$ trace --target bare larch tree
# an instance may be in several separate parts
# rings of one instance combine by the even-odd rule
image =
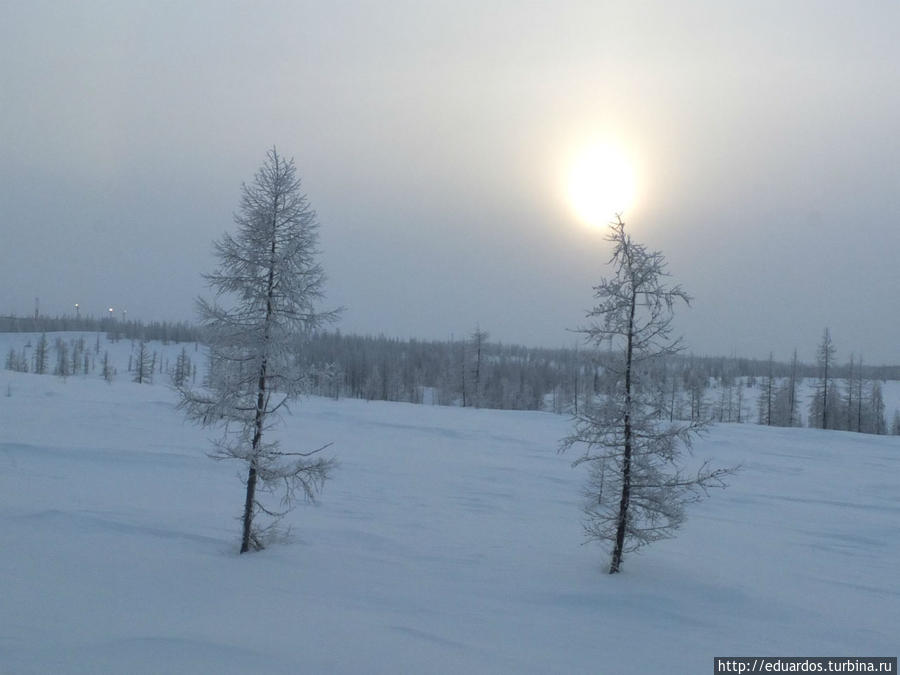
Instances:
[[[823,333],[822,341],[817,348],[817,359],[820,375],[816,390],[810,405],[810,426],[815,426],[822,429],[838,428],[837,422],[838,404],[836,393],[831,381],[833,373],[836,350],[830,334],[830,329],[826,327]]]
[[[482,355],[486,342],[489,337],[489,333],[481,329],[479,324],[476,324],[476,329],[471,335],[471,341],[474,361],[473,368],[474,404],[476,408],[482,407],[483,401],[482,393],[484,388],[482,374]]]
[[[210,455],[217,459],[234,459],[246,463],[246,489],[242,519],[241,553],[264,548],[264,533],[292,508],[298,495],[313,500],[334,466],[334,460],[317,455],[325,447],[307,451],[283,451],[277,440],[264,440],[264,436],[278,420],[288,401],[300,393],[305,374],[298,364],[297,346],[303,335],[336,317],[336,311],[320,312],[316,306],[323,296],[324,272],[318,260],[318,222],[302,190],[293,160],[285,160],[273,147],[250,185],[243,184],[240,206],[234,218],[237,229],[235,236],[227,233],[213,245],[219,266],[204,278],[217,295],[214,301],[198,299],[198,309],[209,346],[209,375],[202,390],[183,382],[181,406],[188,418],[204,426],[222,425],[223,434]],[[265,506],[259,492],[280,493],[280,506]],[[261,512],[275,519],[267,528],[257,527],[255,517]]]
[[[691,301],[680,286],[667,287],[663,282],[667,276],[664,256],[632,241],[618,215],[606,238],[615,247],[610,261],[615,273],[593,288],[596,305],[587,315],[590,324],[580,330],[597,349],[606,385],[600,395],[584,404],[575,419],[574,432],[560,443],[562,452],[576,445],[584,447],[584,453],[573,464],[589,464],[584,526],[588,539],[611,543],[612,551],[609,573],[619,573],[624,554],[656,540],[672,537],[685,518],[684,505],[702,498],[709,487],[724,487],[723,478],[735,469],[711,469],[707,461],[694,473],[687,474],[681,466],[685,448],[689,449],[693,436],[701,431],[705,423],[698,418],[686,423],[672,423],[654,394],[652,376],[654,363],[681,350],[680,340],[670,340],[675,303]]]

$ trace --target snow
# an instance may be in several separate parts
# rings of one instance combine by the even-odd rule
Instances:
[[[95,375],[61,378],[0,371],[0,672],[21,673],[398,673],[608,673],[707,672],[715,655],[895,655],[900,617],[900,437],[720,424],[695,446],[695,458],[744,466],[729,488],[692,507],[680,536],[625,558],[621,575],[604,575],[609,556],[597,546],[581,546],[580,491],[585,472],[555,450],[570,421],[548,413],[508,412],[311,398],[297,402],[279,433],[287,448],[310,449],[331,441],[340,465],[317,505],[298,508],[289,518],[293,533],[260,554],[237,555],[242,493],[236,466],[207,459],[209,432],[187,425],[173,406],[176,397],[159,376],[155,385],[134,385],[123,371],[129,347],[125,340],[116,347],[120,373],[111,386]],[[152,345],[173,360],[181,345]]]

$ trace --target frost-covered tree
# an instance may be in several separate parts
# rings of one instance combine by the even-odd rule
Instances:
[[[845,393],[842,401],[844,408],[844,417],[845,423],[843,428],[849,431],[860,430],[854,425],[856,408],[856,402],[854,396],[857,389],[855,379],[862,376],[861,368],[858,370],[854,368],[854,355],[851,354],[844,385]]]
[[[830,330],[826,326],[824,330],[822,340],[817,349],[817,360],[819,368],[819,380],[810,407],[809,426],[823,429],[836,428],[839,403],[832,381],[835,355],[836,351],[830,335]]]
[[[145,341],[141,340],[138,345],[133,362],[134,372],[132,380],[136,383],[151,383],[153,375],[153,366],[150,354]]]
[[[789,375],[780,389],[776,399],[780,404],[775,407],[780,411],[781,418],[777,423],[781,426],[786,426],[791,427],[801,425],[800,414],[797,404],[797,398],[798,388],[803,379],[799,373],[799,362],[796,348],[795,347],[792,357]]]
[[[663,255],[634,242],[626,232],[624,224],[619,217],[610,227],[608,238],[614,248],[610,262],[615,273],[593,288],[597,305],[586,315],[590,323],[580,330],[597,349],[608,384],[605,391],[576,415],[573,433],[562,441],[561,450],[583,445],[585,453],[574,462],[589,465],[589,479],[586,487],[585,528],[588,539],[609,543],[613,546],[609,574],[619,572],[624,554],[656,540],[672,537],[685,518],[685,504],[701,499],[710,487],[724,487],[723,478],[734,469],[712,469],[706,462],[694,473],[687,473],[683,467],[684,452],[704,424],[698,419],[684,423],[670,423],[654,401],[653,384],[647,375],[651,364],[680,350],[680,341],[670,339],[675,304],[691,300],[680,286],[665,286],[666,264]]]
[[[462,407],[467,407],[468,403],[467,392],[468,392],[467,381],[467,350],[465,340],[459,344],[458,354],[459,364],[458,362],[459,376],[459,387],[461,394],[461,401]]]
[[[775,417],[773,408],[775,403],[776,391],[774,372],[774,364],[773,355],[770,351],[765,378],[763,381],[762,388],[758,402],[758,419],[760,424],[772,426],[775,422]]]
[[[323,296],[324,272],[317,258],[318,225],[316,215],[303,193],[293,160],[285,160],[273,147],[250,185],[242,185],[242,198],[235,219],[236,235],[226,234],[214,245],[219,266],[204,278],[217,295],[214,301],[199,299],[198,308],[209,345],[210,368],[205,388],[197,390],[184,386],[181,405],[189,418],[204,426],[221,425],[224,431],[211,456],[217,459],[236,459],[246,466],[245,496],[242,517],[241,553],[263,548],[265,532],[293,507],[297,495],[313,500],[336,463],[331,459],[316,455],[324,448],[307,451],[285,450],[267,434],[290,399],[300,393],[305,378],[297,356],[297,339],[336,316],[336,312],[319,312],[315,306]],[[274,506],[263,502],[260,492],[280,493],[280,504]],[[256,525],[260,512],[276,520],[266,529]]]
[[[797,355],[795,350],[789,375],[782,382],[775,393],[772,417],[772,424],[776,426],[791,427],[800,425],[799,412],[796,403],[799,383]]]
[[[82,370],[84,360],[83,356],[85,352],[85,343],[83,337],[79,337],[77,340],[73,341],[72,346],[71,362],[70,372],[74,375],[78,374],[80,370],[86,374],[87,370],[86,369]]]
[[[104,379],[107,383],[111,383],[114,377],[114,369],[111,363],[108,350],[105,349],[102,362],[102,375]]]
[[[863,431],[874,434],[885,434],[887,430],[885,419],[885,406],[883,398],[882,389],[880,381],[874,380],[871,385],[870,394],[869,399],[866,406],[868,414],[864,415]]]
[[[61,338],[57,338],[55,342],[55,347],[57,355],[57,363],[54,370],[55,375],[65,378],[72,374],[70,368],[68,344]]]
[[[46,333],[42,333],[38,341],[37,342],[34,354],[34,367],[33,372],[40,374],[44,374],[47,372],[48,362],[48,351],[49,347]]]
[[[690,400],[690,420],[696,422],[703,422],[707,413],[706,393],[708,382],[706,377],[690,368],[686,373],[686,388],[688,389]]]
[[[484,386],[483,381],[483,352],[489,333],[481,329],[480,325],[476,325],[476,329],[471,335],[471,346],[473,358],[473,384],[474,390],[473,394],[474,404],[476,408],[482,407]]]
[[[744,403],[744,392],[745,386],[743,381],[739,381],[736,388],[736,422],[740,424],[743,422]]]
[[[23,349],[21,353],[16,351],[14,347],[10,347],[6,360],[6,369],[9,370],[19,372],[28,372],[28,360]]]
[[[186,348],[182,347],[181,351],[176,359],[175,368],[172,374],[172,382],[175,388],[181,388],[186,384],[191,372],[191,361],[187,353]]]

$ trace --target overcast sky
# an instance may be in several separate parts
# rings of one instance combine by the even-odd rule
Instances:
[[[667,255],[671,273],[696,299],[678,321],[692,352],[788,358],[794,346],[809,360],[826,324],[843,360],[860,352],[868,362],[900,363],[900,2],[836,2],[485,2],[47,2],[0,0],[0,313],[30,314],[37,296],[44,314],[72,312],[73,303],[98,316],[110,305],[143,319],[191,319],[194,297],[205,292],[200,273],[212,269],[211,242],[231,227],[242,181],[249,181],[272,145],[294,158],[319,219],[330,304],[348,307],[340,326],[343,331],[439,339],[470,333],[478,322],[496,340],[534,345],[573,345],[596,282],[608,272],[604,230],[578,221],[564,190],[572,158],[594,139],[624,147],[635,165],[636,200],[624,216],[635,239]]]

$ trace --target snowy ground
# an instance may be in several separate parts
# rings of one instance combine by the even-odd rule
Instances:
[[[0,673],[602,673],[709,672],[714,655],[897,655],[900,618],[900,439],[804,429],[772,429],[749,425],[720,425],[696,446],[696,456],[745,467],[728,489],[693,507],[680,536],[625,559],[623,574],[605,576],[606,554],[596,546],[581,546],[579,490],[584,475],[555,450],[569,426],[565,418],[548,414],[309,399],[298,404],[281,433],[286,443],[303,450],[331,441],[341,465],[317,506],[301,507],[290,516],[294,536],[260,554],[236,555],[242,493],[235,466],[206,459],[208,433],[183,423],[165,385],[135,385],[122,375],[110,386],[97,377],[58,377],[0,372]]]

